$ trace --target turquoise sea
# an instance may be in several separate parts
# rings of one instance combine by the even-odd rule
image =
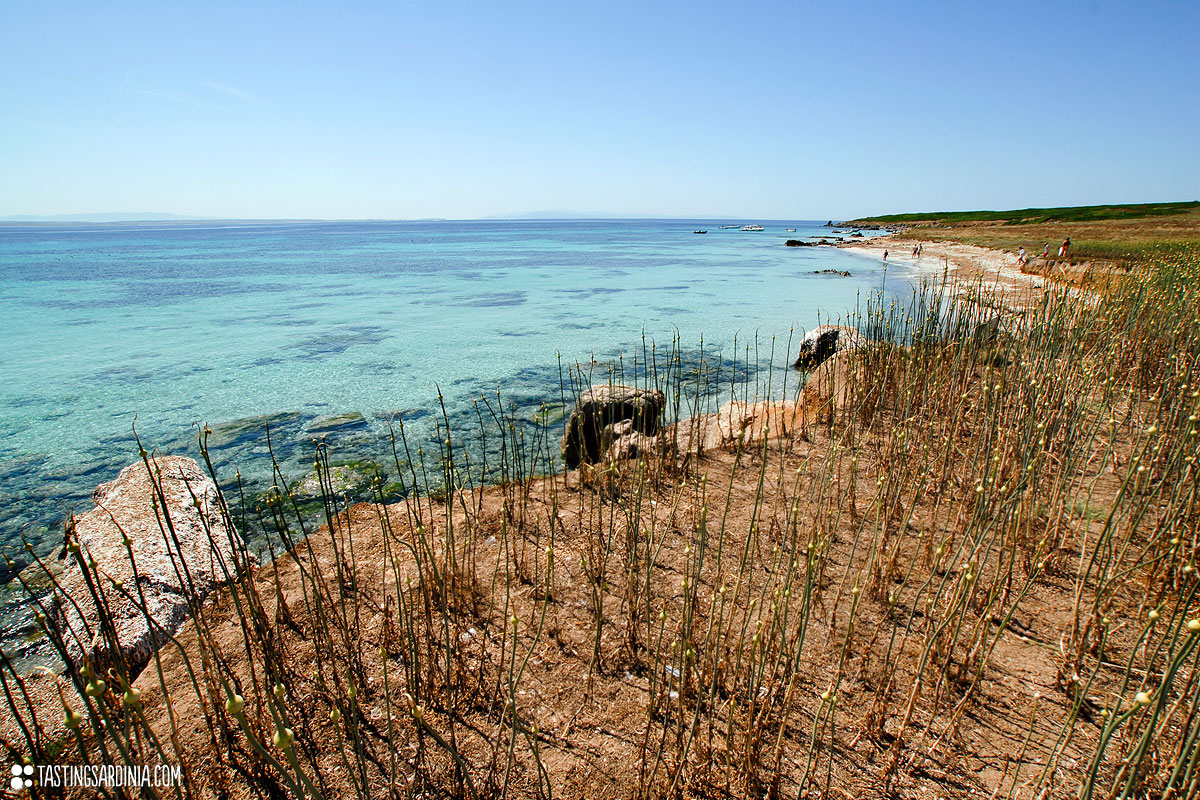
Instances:
[[[705,354],[733,357],[757,336],[762,356],[776,335],[776,360],[763,368],[787,371],[787,335],[847,316],[885,285],[883,264],[831,248],[785,247],[784,239],[831,234],[820,222],[762,221],[762,233],[719,228],[734,220],[574,220],[471,222],[254,222],[0,226],[0,541],[20,565],[22,537],[46,555],[61,541],[61,522],[69,510],[87,511],[91,489],[137,458],[133,424],[149,449],[194,454],[197,426],[206,423],[217,432],[215,454],[221,467],[238,468],[251,483],[270,477],[261,418],[269,419],[286,469],[297,479],[311,461],[312,432],[326,430],[344,458],[383,456],[387,419],[396,413],[432,425],[439,386],[451,415],[466,413],[477,395],[502,389],[507,401],[529,406],[559,400],[559,364],[608,364],[649,342],[695,348],[703,337]],[[903,262],[889,266],[886,287],[906,291],[909,275]],[[819,273],[824,269],[849,270],[851,277]]]

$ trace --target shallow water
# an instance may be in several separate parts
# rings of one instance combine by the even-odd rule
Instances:
[[[762,357],[777,335],[774,369],[786,371],[788,334],[846,316],[884,285],[882,265],[829,248],[786,248],[783,240],[830,233],[818,223],[763,222],[764,233],[718,229],[723,220],[607,221],[228,223],[0,226],[0,411],[0,543],[12,547],[25,536],[45,555],[61,540],[61,521],[69,509],[85,511],[91,490],[136,458],[133,423],[148,449],[194,453],[197,426],[207,423],[217,431],[215,453],[223,468],[237,467],[252,481],[270,477],[261,418],[272,419],[284,466],[298,478],[311,458],[311,434],[322,418],[356,412],[363,417],[329,431],[344,458],[376,455],[390,415],[432,420],[440,386],[451,418],[469,413],[474,397],[502,388],[507,399],[530,406],[558,399],[560,364],[606,364],[641,352],[644,340],[666,347],[677,334],[683,346],[730,359],[757,335]],[[890,267],[887,284],[904,290],[909,276],[900,263]],[[850,270],[851,277],[813,273],[823,269]]]

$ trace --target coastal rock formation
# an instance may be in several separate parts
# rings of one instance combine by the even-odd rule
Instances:
[[[600,461],[608,448],[625,450],[647,446],[645,440],[630,438],[636,435],[651,437],[659,431],[659,419],[665,407],[666,399],[662,391],[619,385],[591,387],[581,393],[568,419],[560,449],[567,467],[575,469],[580,463]],[[630,426],[615,427],[626,420]]]
[[[98,486],[92,496],[97,506],[68,524],[68,553],[54,601],[56,626],[64,638],[70,659],[77,668],[88,662],[99,668],[124,662],[130,676],[137,674],[159,646],[182,627],[189,614],[189,600],[200,601],[235,572],[234,547],[241,548],[241,536],[223,523],[215,485],[192,458],[163,456],[151,460],[154,478],[140,461],[123,469],[114,481]],[[104,628],[88,579],[107,607],[112,630]],[[91,566],[86,576],[81,568],[80,558]]]
[[[856,330],[847,326],[822,325],[808,332],[801,341],[799,355],[794,364],[793,368],[810,370],[816,368],[835,353],[861,346],[865,343],[865,338]]]
[[[837,275],[843,277],[850,277],[851,273],[845,270],[827,269],[821,270],[814,270],[812,274],[826,274]]]
[[[601,434],[601,451],[607,460],[624,460],[637,458],[654,450],[657,445],[657,436],[642,433],[634,429],[634,421],[629,418],[605,427]]]
[[[815,243],[806,242],[801,240],[793,239],[786,240],[785,245],[789,247],[807,247],[816,246]]]
[[[855,382],[862,379],[859,365],[855,363],[854,352],[844,351],[835,354],[814,371],[810,375],[801,392],[800,399],[800,411],[805,418],[817,421],[826,418],[847,405]]]
[[[703,455],[705,451],[761,442],[765,436],[775,441],[798,433],[806,420],[802,407],[780,402],[761,402],[731,401],[720,408],[717,412],[689,418],[665,429],[662,438],[666,446],[675,448],[680,454]]]

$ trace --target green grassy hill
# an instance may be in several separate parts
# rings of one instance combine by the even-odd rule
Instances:
[[[853,220],[856,225],[870,222],[887,224],[908,223],[945,223],[1000,222],[1013,225],[1022,224],[1038,224],[1052,222],[1089,222],[1179,215],[1200,210],[1200,201],[1182,202],[1085,206],[1049,208],[1032,208],[1004,211],[975,211],[907,213],[865,217]]]

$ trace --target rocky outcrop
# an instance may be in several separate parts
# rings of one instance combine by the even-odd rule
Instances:
[[[807,333],[801,340],[798,357],[792,366],[797,369],[813,370],[837,352],[855,348],[865,344],[865,338],[856,330],[847,326],[822,325]]]
[[[98,668],[124,663],[132,678],[149,660],[155,650],[180,629],[189,616],[189,600],[199,602],[235,572],[234,548],[241,548],[240,534],[223,523],[216,486],[192,458],[163,456],[152,459],[153,478],[142,461],[124,468],[113,482],[99,485],[92,496],[97,506],[67,525],[67,559],[54,595],[55,623],[65,642],[69,658],[78,669],[88,662]],[[99,594],[108,613],[99,614],[92,589]],[[81,567],[79,556],[88,567],[87,576]]]
[[[786,246],[791,247],[807,247],[816,246],[815,243],[794,239],[788,239],[785,243]]]
[[[665,408],[666,400],[662,391],[620,385],[593,387],[581,393],[568,419],[560,449],[567,467],[574,468],[583,463],[597,463],[604,457],[615,458],[618,453],[640,452],[649,444],[644,437],[651,437],[658,433],[660,416]]]
[[[661,437],[663,446],[673,448],[680,454],[703,455],[705,451],[760,443],[766,438],[778,440],[797,434],[806,422],[805,411],[799,406],[781,402],[762,402],[730,401],[714,413],[700,415],[683,420],[665,429]]]
[[[638,458],[656,449],[658,437],[635,430],[633,419],[626,419],[605,427],[601,434],[601,451],[605,459],[614,461]]]
[[[844,351],[834,355],[810,374],[801,391],[799,407],[803,418],[816,421],[829,418],[832,414],[848,405],[855,383],[862,380],[861,367],[856,363],[853,351]]]

